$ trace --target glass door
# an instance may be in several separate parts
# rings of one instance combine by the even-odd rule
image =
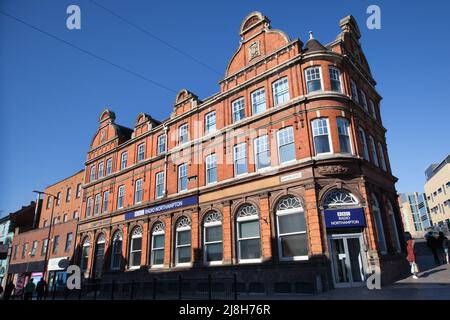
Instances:
[[[336,287],[345,287],[360,286],[364,284],[366,272],[364,254],[362,250],[362,238],[360,234],[346,235],[337,234],[330,236],[330,254],[332,261],[332,271],[334,283]]]

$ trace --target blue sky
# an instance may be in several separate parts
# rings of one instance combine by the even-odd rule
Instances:
[[[251,11],[258,10],[270,18],[272,27],[285,31],[289,36],[306,42],[309,29],[322,44],[332,41],[340,31],[339,20],[349,14],[355,15],[362,33],[362,45],[383,98],[382,107],[383,124],[387,129],[387,142],[393,172],[399,179],[397,187],[398,192],[423,190],[424,171],[430,163],[441,161],[450,151],[450,110],[448,94],[450,87],[450,43],[447,38],[450,27],[450,6],[448,1],[374,1],[352,0],[306,1],[251,1],[247,0],[183,1],[95,0],[110,9],[219,72],[214,72],[135,29],[87,0],[0,0],[0,10],[123,67],[170,88],[166,90],[86,54],[0,14],[0,199],[0,215],[14,211],[35,198],[32,190],[41,189],[82,169],[90,141],[97,128],[99,114],[106,106],[115,111],[118,123],[132,127],[139,112],[145,112],[160,120],[167,118],[171,111],[176,91],[185,87],[203,99],[219,91],[218,83],[239,43],[238,29],[242,20]],[[366,26],[366,8],[371,4],[380,5],[382,30],[369,30]],[[81,30],[67,30],[66,25],[66,9],[71,3],[81,7]]]

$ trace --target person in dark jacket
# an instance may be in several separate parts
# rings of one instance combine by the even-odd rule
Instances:
[[[39,281],[36,286],[37,300],[41,300],[44,298],[45,298],[47,290],[47,284],[43,277]]]
[[[448,250],[448,239],[444,234],[443,232],[439,232],[438,241],[438,251],[439,255],[442,260],[443,263],[449,263]]]
[[[429,233],[426,237],[426,241],[427,245],[432,253],[434,260],[436,265],[440,265],[440,261],[438,255],[439,242],[437,238],[435,237],[433,233]]]
[[[15,287],[14,283],[11,281],[9,281],[5,287],[5,290],[3,298],[5,300],[9,300],[11,296],[13,291],[14,291]]]

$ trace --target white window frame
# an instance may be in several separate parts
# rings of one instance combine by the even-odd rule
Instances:
[[[350,79],[351,93],[351,95],[352,99],[358,103],[359,103],[358,87],[357,86],[353,79]]]
[[[145,143],[142,143],[138,145],[137,150],[137,162],[140,162],[145,160]]]
[[[188,190],[188,167],[187,163],[183,163],[178,166],[178,193],[185,192]],[[185,189],[181,189],[181,179],[184,178],[186,179],[186,187]],[[185,168],[185,175],[181,176],[182,172],[182,168]]]
[[[267,110],[266,99],[265,88],[259,88],[251,93],[251,95],[252,115],[255,115],[260,114],[266,111]],[[256,107],[259,107],[263,105],[265,109],[259,112],[256,112]]]
[[[100,205],[101,199],[101,193],[99,193],[95,195],[94,202],[94,209],[93,216],[99,215],[100,213],[100,209],[101,209]]]
[[[208,185],[212,184],[217,183],[217,158],[215,153],[208,155],[205,159],[205,176],[206,184]],[[208,174],[209,170],[215,170],[215,181],[209,181],[209,176]]]
[[[363,153],[363,157],[365,160],[370,162],[370,157],[369,152],[366,135],[364,129],[360,127],[358,129],[358,134],[361,145],[362,143]],[[364,141],[361,141],[362,140]]]
[[[340,151],[341,153],[350,154],[354,154],[354,150],[352,141],[351,137],[350,122],[349,120],[343,117],[337,117],[336,120],[338,131],[338,139],[340,136],[344,136],[344,135],[348,137],[350,148],[350,152],[344,152],[342,151],[342,147],[339,140]],[[346,124],[345,131],[346,131],[345,134],[341,134],[340,129],[340,123],[344,123]]]
[[[98,179],[102,178],[104,175],[104,163],[103,161],[99,163],[98,166],[98,171],[97,176],[98,174]]]
[[[165,231],[163,230],[159,230],[161,231],[152,231],[151,238],[151,247],[150,262],[150,266],[153,268],[159,268],[164,266],[164,258],[162,264],[155,264],[153,263],[154,259],[154,252],[157,251],[161,251],[161,249],[165,255]],[[162,247],[156,247],[154,246],[155,240],[154,241],[155,236],[162,236],[160,235],[164,236],[164,246]],[[157,222],[157,224],[160,223],[162,222]],[[165,229],[165,225],[163,223],[164,227]]]
[[[192,259],[192,229],[190,225],[189,226],[181,227],[176,227],[175,234],[175,266],[179,267],[180,266],[187,266],[191,265]],[[190,261],[188,262],[183,262],[179,263],[179,248],[183,248],[185,247],[190,247],[191,252],[190,253]],[[191,232],[191,236],[189,244],[185,244],[181,245],[178,244],[178,233],[183,231],[189,231]]]
[[[308,255],[295,256],[289,257],[283,257],[282,254],[282,250],[281,241],[283,236],[295,235],[302,234],[308,234],[306,229],[307,227],[305,223],[305,231],[300,231],[282,234],[280,233],[279,226],[280,225],[279,221],[279,217],[282,216],[297,214],[301,214],[305,215],[305,211],[301,206],[300,208],[296,208],[285,210],[277,210],[276,212],[276,216],[277,222],[276,220],[278,251],[278,253],[280,261],[304,261],[309,259]],[[306,218],[305,216],[305,220],[306,222]]]
[[[240,97],[232,102],[232,123],[236,123],[245,119],[246,117],[245,106],[245,102],[244,97]],[[243,110],[243,117],[239,119],[236,119],[235,114],[239,114],[240,116],[240,111]]]
[[[138,204],[142,203],[143,199],[143,178],[136,180],[135,185],[135,191],[134,200],[134,204]],[[141,196],[139,197],[141,198],[138,202],[138,196],[139,192]],[[140,187],[139,189],[137,188]]]
[[[270,144],[270,140],[268,135],[263,135],[259,137],[254,139],[254,151],[255,165],[255,169],[256,171],[267,170],[271,168],[271,159]],[[259,165],[258,154],[268,153],[269,163],[269,165],[265,167],[259,168],[258,169]],[[262,144],[263,148],[265,146],[268,148],[262,149],[258,152],[259,146],[258,148],[259,142],[264,139],[265,141],[267,138],[267,143]]]
[[[277,136],[278,154],[278,158],[279,164],[285,165],[296,161],[296,155],[295,140],[294,131],[292,126],[288,126],[281,129],[277,131]],[[294,145],[293,146],[294,152],[294,159],[288,160],[289,161],[282,162],[281,157],[281,147],[285,146],[290,144]],[[288,134],[289,139],[291,136],[293,140],[287,143],[281,144],[280,139],[281,134],[286,131],[288,131],[293,134],[292,135]]]
[[[285,104],[289,102],[290,101],[289,82],[288,77],[286,76],[276,81],[272,84],[272,91],[274,103],[274,106],[277,106]],[[276,86],[285,82],[286,82],[286,89],[281,92],[276,92]],[[282,94],[284,96],[286,93],[286,97],[282,99],[284,100],[279,102],[279,98]]]
[[[128,157],[128,153],[129,152],[125,151],[123,153],[122,151],[121,158],[121,167],[120,165],[121,170],[123,170],[127,168]]]
[[[306,84],[307,94],[318,92],[322,92],[324,89],[323,82],[323,78],[321,68],[320,66],[313,66],[305,69],[304,74],[305,72],[305,76]],[[308,87],[308,83],[312,81],[315,81],[318,80],[320,81],[320,86],[321,86],[319,90],[309,91]],[[316,78],[316,70],[320,71],[319,72],[319,79]],[[310,78],[314,75],[314,79]],[[314,72],[312,73],[310,72],[314,70]]]
[[[222,264],[223,262],[224,253],[223,246],[223,228],[222,221],[215,221],[213,222],[205,222],[203,225],[203,258],[204,256],[203,261],[205,265],[215,265]],[[208,261],[207,258],[207,245],[211,245],[212,244],[221,244],[222,246],[222,260]],[[206,239],[206,232],[207,228],[213,227],[217,227],[218,226],[222,227],[221,228],[222,236],[222,240],[218,241],[213,241],[207,242]]]
[[[262,254],[261,231],[260,218],[258,214],[254,214],[254,215],[239,217],[236,219],[236,228],[237,234],[236,232],[237,252],[237,259],[239,264],[252,263],[258,263],[262,261]],[[260,258],[241,259],[241,246],[240,244],[242,240],[253,240],[255,239],[259,239],[260,245]],[[240,238],[239,234],[241,229],[240,230],[241,227],[240,222],[245,222],[249,221],[258,221],[259,235],[258,237]]]
[[[89,181],[91,182],[95,180],[96,174],[96,167],[94,164],[92,167],[91,165],[90,173],[90,177]]]
[[[247,150],[247,143],[245,142],[237,144],[236,144],[233,149],[234,169],[234,176],[237,177],[242,176],[248,174],[248,169]],[[237,164],[238,160],[243,160],[241,159],[245,159],[246,167],[246,171],[242,173],[238,174],[237,173]],[[240,147],[244,146],[244,157],[238,158],[237,157],[238,154],[241,154],[241,152],[238,152]]]
[[[367,100],[365,92],[361,89],[359,90],[360,94],[360,103],[365,111],[369,113]]]
[[[165,172],[163,171],[156,173],[155,182],[155,198],[158,199],[164,197],[165,193]],[[161,186],[162,186],[162,194],[160,195],[158,195],[158,187]]]
[[[35,239],[32,243],[31,251],[30,252],[30,256],[34,257],[36,254],[38,243],[37,239],[36,241]]]
[[[109,191],[105,191],[103,195],[102,212],[103,213],[104,213],[108,212],[109,196]]]
[[[125,189],[125,185],[122,185],[118,187],[117,207],[117,209],[122,209],[124,207]]]
[[[136,269],[140,268],[141,264],[141,262],[139,262],[139,265],[132,265],[132,260],[133,262],[132,255],[133,255],[138,252],[140,252],[141,257],[140,261],[142,261],[142,240],[143,238],[142,231],[138,234],[134,234],[134,230],[133,229],[133,233],[130,238],[130,247],[129,260],[130,264],[129,269]],[[137,239],[140,238],[141,240],[141,249],[139,250],[134,250],[133,247],[133,239]]]
[[[376,111],[375,109],[375,105],[372,99],[369,99],[369,103],[370,113],[375,120],[377,119]]]
[[[334,66],[329,66],[330,85],[331,90],[334,92],[342,93],[343,92],[342,79],[342,74],[339,68],[338,68]],[[336,91],[332,89],[332,85],[333,81],[339,82],[340,91]],[[332,73],[335,72],[336,72],[338,76],[338,79],[333,79],[332,77]]]
[[[216,130],[216,113],[217,112],[213,111],[208,113],[205,115],[205,134],[209,134],[215,132]],[[210,119],[212,118],[213,120]]]
[[[86,217],[90,217],[92,212],[91,212],[93,207],[92,206],[93,199],[92,197],[88,197],[86,204]]]
[[[111,175],[112,171],[112,158],[108,158],[110,159],[107,159],[106,164],[106,171],[105,175],[107,176]]]
[[[313,144],[314,148],[315,156],[332,154],[334,153],[331,136],[329,120],[328,118],[320,117],[322,118],[317,118],[312,120],[311,123],[311,127],[313,139]],[[317,123],[325,119],[327,132],[329,146],[330,150],[329,152],[318,153],[316,149],[315,140],[314,138],[317,136],[322,136],[325,134],[321,134],[317,135],[313,132],[316,130],[319,130],[319,128],[314,128],[314,123]],[[323,127],[324,126],[320,127],[323,128]]]
[[[157,146],[158,150],[157,151],[158,155],[162,154],[166,152],[167,152],[167,136],[166,134],[162,134],[158,136],[157,141]],[[165,148],[161,148],[162,145]]]
[[[189,128],[188,123],[183,123],[185,124],[180,125],[178,129],[179,137],[179,145],[181,145],[185,144],[189,142]]]

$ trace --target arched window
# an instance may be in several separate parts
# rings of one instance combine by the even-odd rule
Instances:
[[[162,266],[164,263],[164,259],[165,237],[165,226],[163,222],[156,222],[152,230],[151,247],[151,266],[153,267]]]
[[[378,143],[379,161],[382,169],[385,171],[387,171],[386,161],[385,160],[383,147],[381,143],[379,141]]]
[[[333,189],[332,191],[328,192],[324,199],[324,207],[330,208],[335,207],[339,207],[356,206],[360,205],[356,197],[351,193],[346,190],[342,189]]]
[[[95,252],[94,269],[94,278],[101,278],[102,273],[103,269],[105,242],[105,237],[103,233],[98,236],[96,244]]]
[[[141,263],[142,243],[142,229],[139,225],[133,229],[131,236],[130,247],[130,251],[129,262],[130,268],[137,268],[139,267]]]
[[[191,259],[191,221],[187,217],[183,217],[178,220],[176,227],[175,252],[175,262],[177,265],[190,263]]]
[[[222,218],[221,214],[215,211],[210,211],[206,216],[204,220],[203,228],[204,252],[204,259],[206,263],[222,262],[223,256],[222,231]]]
[[[278,204],[276,209],[277,229],[277,233],[279,253],[280,260],[304,260],[308,259],[308,244],[304,211],[299,199],[293,196],[289,196],[282,199]]]
[[[377,235],[379,248],[382,254],[386,254],[387,253],[387,249],[385,239],[380,206],[378,201],[374,194],[371,195],[372,205],[372,212],[374,217],[375,223],[375,227]]]
[[[363,158],[368,161],[370,161],[369,153],[368,149],[367,142],[364,130],[361,128],[358,129],[359,134],[359,138],[363,151]]]
[[[393,207],[390,201],[388,201],[387,205],[388,209],[388,213],[391,225],[392,225],[392,230],[394,234],[394,245],[397,252],[401,252],[401,249],[399,237],[397,225],[395,214]]]
[[[88,263],[90,246],[90,242],[88,237],[86,237],[82,243],[81,261],[80,264],[82,272],[83,272],[87,271],[88,267]]]
[[[122,240],[123,242],[122,234],[120,231],[116,231],[114,235],[112,240],[111,257],[111,270],[120,270],[121,266],[122,256]]]
[[[258,215],[255,207],[251,205],[246,204],[241,207],[238,212],[236,221],[237,223],[237,240],[238,244],[237,247],[238,251],[237,254],[239,262],[252,262],[255,260],[260,260],[261,256],[260,229],[260,224]]]

